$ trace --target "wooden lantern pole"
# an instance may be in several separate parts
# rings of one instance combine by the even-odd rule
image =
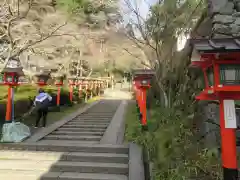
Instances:
[[[5,119],[6,123],[10,123],[11,121],[12,107],[12,87],[10,84],[8,87],[8,95],[7,104],[6,111],[6,115]]]
[[[85,85],[86,89],[85,102],[89,101],[88,100],[88,81],[86,81],[86,87]]]
[[[101,94],[101,80],[98,84],[98,96],[102,95]]]
[[[57,106],[60,107],[60,103],[61,91],[61,87],[62,86],[58,85],[57,98]]]
[[[79,82],[79,99],[81,97],[82,89],[82,84],[80,80]]]
[[[91,90],[90,94],[90,98],[93,98],[93,81],[90,81],[90,92]]]
[[[73,102],[73,85],[71,83],[69,89],[69,94],[70,102]]]

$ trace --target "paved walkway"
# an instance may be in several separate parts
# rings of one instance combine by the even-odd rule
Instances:
[[[45,129],[37,133],[25,142],[17,144],[0,144],[0,179],[15,180],[72,180],[127,180],[129,175],[129,145],[122,145],[123,135],[124,118],[123,118],[126,102],[118,99],[129,98],[128,93],[119,91],[115,92],[108,90],[107,95],[105,99],[93,104],[78,112],[74,113],[65,119],[56,123]],[[114,100],[107,99],[112,92],[111,96]]]

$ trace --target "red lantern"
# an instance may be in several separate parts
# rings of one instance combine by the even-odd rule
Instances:
[[[85,87],[85,89],[88,89],[88,82],[89,81],[85,80],[84,79],[83,84]]]
[[[83,84],[81,79],[79,79],[77,84],[79,87],[78,86],[79,93],[79,97],[81,97],[82,89],[82,84]]]
[[[136,88],[136,94],[137,102],[139,106],[141,115],[140,117],[141,121],[141,123],[143,130],[147,129],[147,118],[146,101],[146,94],[147,90],[151,87],[150,85],[150,81],[154,75],[155,72],[151,70],[147,69],[140,69],[134,71],[134,77],[133,77]]]
[[[195,99],[202,100],[218,100],[220,104],[219,108],[220,110],[220,122],[222,159],[224,178],[224,180],[232,179],[233,180],[238,180],[237,158],[236,141],[236,137],[235,133],[237,128],[235,107],[234,100],[240,99],[240,43],[238,39],[230,38],[224,39],[199,39],[191,40],[193,47],[192,60],[191,67],[200,67],[203,72],[205,84],[205,88]]]
[[[18,86],[19,84],[19,77],[24,75],[19,59],[17,59],[11,58],[13,59],[9,59],[7,63],[2,72],[4,75],[3,79],[4,85],[8,85],[8,98],[6,110],[6,114],[5,121],[6,123],[11,122],[12,118],[14,115],[12,110],[13,106],[12,108],[13,102],[12,104],[12,99],[14,95],[13,92],[14,92],[12,87],[14,86]]]
[[[19,84],[19,77],[24,75],[20,62],[18,59],[10,59],[7,64],[4,68],[2,72],[3,74],[4,72],[3,81],[5,85],[14,86],[18,86]]]
[[[50,74],[51,72],[47,70],[43,70],[42,72],[35,74],[36,80],[37,81],[36,84],[38,84],[40,86],[46,86],[48,81],[50,77]]]
[[[69,97],[71,102],[73,102],[73,88],[76,84],[76,77],[72,76],[73,77],[68,77],[69,87]]]
[[[60,102],[61,94],[61,89],[63,85],[64,77],[64,75],[56,74],[54,76],[55,80],[55,84],[58,88],[57,95],[57,100],[56,98],[57,102],[56,103],[58,108],[59,108],[58,110],[60,110]]]
[[[60,77],[56,77],[55,85],[58,86],[63,86],[64,77],[62,76],[58,76]]]
[[[76,77],[69,77],[68,80],[69,85],[73,86],[76,85]]]

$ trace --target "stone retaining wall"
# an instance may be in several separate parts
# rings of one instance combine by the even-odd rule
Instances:
[[[209,14],[212,18],[212,31],[214,35],[214,37],[226,38],[234,36],[234,37],[239,36],[240,36],[240,0],[208,0],[209,6]]]

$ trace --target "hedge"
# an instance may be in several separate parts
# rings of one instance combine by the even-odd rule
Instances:
[[[14,97],[15,104],[14,109],[14,113],[16,117],[21,117],[24,113],[28,112],[30,108],[31,108],[36,95],[38,94],[37,89],[38,91],[38,87],[35,85],[23,85],[16,87],[14,91],[15,92]],[[0,117],[1,115],[0,122],[1,125],[4,122],[6,110],[7,92],[7,87],[5,86],[0,86]],[[72,105],[69,98],[69,91],[68,87],[62,87],[60,96],[60,106],[66,106]],[[53,99],[50,106],[53,110],[55,106],[56,108],[57,91],[57,87],[53,86],[46,86],[42,88],[53,97]],[[81,103],[84,102],[86,93],[84,89],[82,93],[80,98],[77,87],[73,92],[73,101],[77,103]],[[90,90],[88,93],[88,97],[90,97]],[[95,91],[94,93],[93,91],[93,95],[96,95]]]
[[[140,145],[144,150],[144,158],[146,163],[148,163],[149,175],[147,172],[148,179],[161,180],[168,180],[172,179],[177,180],[193,180],[197,179],[216,180],[221,179],[221,165],[217,149],[203,149],[201,140],[196,138],[192,130],[192,126],[191,119],[184,114],[184,112],[169,108],[165,108],[152,104],[150,111],[149,109],[148,126],[149,130],[142,133],[137,111],[136,106],[133,102],[128,109],[126,120],[126,126],[125,137],[126,141],[134,142]]]

